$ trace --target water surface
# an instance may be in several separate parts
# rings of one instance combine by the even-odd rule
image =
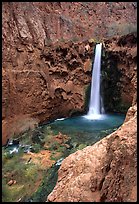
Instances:
[[[85,117],[87,116],[79,116],[68,118],[63,119],[65,118],[58,119],[51,123],[49,125],[54,133],[57,134],[60,132],[68,135],[73,139],[71,140],[79,143],[79,144],[83,143],[88,144],[93,144],[104,137],[105,136],[111,133],[119,127],[124,122],[125,116],[126,115],[114,113],[116,114],[105,114],[100,117],[96,119],[89,119]],[[43,125],[42,128],[42,132],[43,130],[44,132],[48,125]]]

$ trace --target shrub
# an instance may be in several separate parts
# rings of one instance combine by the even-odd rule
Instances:
[[[38,153],[41,149],[42,148],[41,145],[36,143],[36,144],[33,145],[33,152]]]
[[[84,144],[80,144],[77,149],[80,150],[86,147],[88,145]]]
[[[57,141],[53,141],[50,145],[49,149],[50,151],[57,150],[59,146],[59,143]]]
[[[136,24],[128,23],[119,24],[118,22],[114,22],[110,24],[107,28],[107,37],[110,37],[116,35],[125,35],[133,32],[137,32],[137,26]]]

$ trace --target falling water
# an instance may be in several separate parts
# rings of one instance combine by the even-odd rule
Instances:
[[[96,45],[95,53],[95,57],[93,67],[92,77],[91,88],[91,93],[89,106],[89,110],[86,116],[85,117],[89,119],[96,119],[101,117],[101,111],[105,109],[102,107],[101,107],[103,103],[102,104],[102,99],[100,95],[100,77],[101,61],[101,57],[102,43]]]

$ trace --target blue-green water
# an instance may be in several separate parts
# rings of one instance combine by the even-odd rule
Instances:
[[[118,114],[114,113],[116,114],[108,114],[102,115],[102,117],[98,119],[94,120],[96,119],[91,120],[86,118],[83,116],[79,116],[68,118],[55,120],[55,121],[49,124],[49,126],[50,126],[52,131],[56,134],[57,134],[60,132],[64,134],[68,135],[73,139],[71,140],[79,143],[79,144],[83,143],[88,144],[88,145],[93,144],[104,137],[105,136],[111,133],[117,129],[124,121],[125,117],[126,116],[122,114]],[[43,127],[42,125],[42,131],[46,131],[45,130],[48,126],[48,125],[44,125]]]
[[[22,196],[22,188],[18,193],[18,186],[14,190],[7,185],[7,181],[11,179],[9,175],[12,173],[14,177],[18,182],[17,184],[19,185],[24,184],[25,188],[29,188],[30,180],[26,181],[26,177],[28,170],[29,166],[35,165],[29,161],[27,162],[22,158],[27,152],[31,151],[36,148],[34,143],[32,142],[31,137],[33,138],[33,132],[23,133],[27,136],[21,138],[20,144],[15,144],[11,142],[6,146],[8,147],[3,147],[3,199],[5,203],[8,200],[12,201],[16,201],[19,199],[19,195],[22,198],[20,202],[45,202],[49,194],[53,189],[56,183],[57,179],[57,172],[62,160],[69,155],[77,150],[82,149],[88,145],[92,145],[117,129],[124,121],[126,115],[116,114],[106,114],[97,119],[90,120],[83,116],[74,117],[70,118],[62,119],[58,119],[48,124],[39,126],[35,135],[36,141],[40,141],[42,139],[49,148],[51,152],[51,159],[54,159],[56,162],[50,169],[40,170],[43,176],[42,182],[36,191],[31,193],[30,195],[27,193]],[[67,135],[71,137],[63,144],[54,144],[58,146],[53,146],[53,143],[55,143],[55,139],[53,142],[53,136],[60,132]],[[30,175],[33,180],[31,180],[33,186],[37,181],[37,177],[35,180],[35,175],[33,170]],[[60,158],[57,158],[55,155],[60,151]],[[39,151],[44,148],[47,148],[39,145]],[[17,176],[21,174],[20,173],[22,169],[22,176]],[[64,144],[68,144],[65,147]],[[20,164],[20,167],[16,164]],[[37,166],[33,167],[37,169]],[[50,136],[50,141],[48,140]]]

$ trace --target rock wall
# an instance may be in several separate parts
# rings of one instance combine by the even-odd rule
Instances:
[[[65,114],[69,115],[70,111],[78,108],[79,110],[83,108],[83,103],[84,99],[83,94],[85,85],[88,84],[91,78],[91,64],[90,60],[92,52],[92,49],[87,51],[85,48],[85,44],[81,46],[79,44],[75,45],[76,44],[72,43],[64,43],[60,45],[51,45],[51,47],[47,47],[42,50],[38,56],[34,50],[31,54],[25,51],[19,52],[19,56],[21,55],[22,60],[23,64],[29,56],[29,60],[33,59],[30,65],[29,61],[24,68],[18,65],[16,69],[10,69],[3,68],[3,119],[10,116],[17,115],[19,112],[25,114],[30,114],[33,116],[39,116],[41,121],[54,119],[57,117],[61,117],[66,116]],[[82,50],[78,50],[82,48]]]
[[[84,112],[85,102],[85,97],[86,89],[91,79],[92,56],[93,50],[95,43],[82,42],[77,44],[70,42],[66,43],[59,43],[53,44],[49,47],[45,47],[39,54],[35,51],[29,52],[25,50],[19,53],[18,59],[21,57],[22,60],[19,62],[26,63],[23,67],[19,64],[13,69],[12,66],[7,69],[3,66],[2,73],[2,87],[3,91],[2,100],[2,115],[3,121],[13,121],[16,127],[11,129],[12,131],[18,127],[14,121],[19,121],[24,124],[24,120],[25,116],[28,118],[34,118],[34,122],[39,121],[37,122],[49,121],[53,120],[57,118],[70,116],[76,111],[80,112]],[[15,134],[15,131],[8,133],[7,130],[8,126],[8,122],[5,122],[6,126],[4,126],[3,131],[3,138],[8,137],[13,134]],[[87,50],[86,45],[90,46]],[[27,59],[32,62],[26,62]]]
[[[89,146],[72,154],[62,161],[61,167],[58,172],[58,180],[56,185],[52,192],[49,195],[47,199],[48,202],[137,202],[137,106],[135,105],[129,109],[126,119],[123,125],[116,131],[104,138],[100,141],[91,146]]]
[[[85,110],[85,94],[88,86],[91,80],[91,71],[92,55],[96,40],[96,36],[107,36],[109,29],[102,25],[106,20],[109,26],[117,20],[119,26],[123,21],[129,25],[135,25],[136,21],[136,3],[132,2],[107,3],[102,1],[99,5],[97,2],[40,2],[3,2],[2,7],[2,57],[3,61],[2,66],[2,106],[3,132],[4,142],[10,136],[24,130],[28,127],[36,126],[36,122],[49,121],[59,117],[69,116],[77,111],[82,112]],[[125,33],[121,30],[115,30],[112,36],[119,32]],[[24,126],[25,117],[27,118],[28,124]],[[111,12],[115,13],[111,19]],[[11,128],[9,130],[9,121],[10,121]],[[20,125],[14,121],[20,122]],[[16,127],[20,127],[18,131]],[[92,40],[88,41],[89,37]],[[129,17],[129,13],[132,18]]]
[[[18,64],[13,70],[12,67],[7,67],[10,69],[2,68],[2,112],[3,124],[3,141],[6,141],[9,136],[20,133],[21,131],[25,131],[28,127],[33,127],[32,122],[33,120],[36,127],[36,121],[40,122],[53,120],[57,118],[71,116],[74,112],[78,112],[82,113],[87,111],[87,93],[91,79],[91,73],[94,49],[96,43],[89,40],[86,41],[75,43],[71,41],[66,42],[57,42],[45,47],[38,54],[34,49],[31,53],[26,50],[19,51],[19,57],[21,54],[21,62],[26,62],[27,58],[32,61],[27,63],[22,67]],[[134,104],[136,101],[137,82],[136,71],[136,34],[131,34],[122,37],[112,38],[111,40],[104,39],[103,44],[102,71],[102,91],[104,99],[104,104],[106,111],[126,112],[129,106],[131,106],[134,97]],[[123,46],[119,43],[123,41],[127,42]],[[26,117],[28,125],[24,125]],[[27,128],[22,128],[22,124]],[[10,128],[8,120],[10,122],[11,128]],[[123,106],[125,107],[123,111]],[[18,124],[20,120],[20,125]]]
[[[3,36],[4,44],[6,44],[8,48],[3,47],[4,51],[5,58],[11,53],[15,55],[17,45],[22,44],[26,45],[33,44],[38,48],[42,49],[42,47],[50,41],[57,41],[58,39],[62,40],[64,39],[66,40],[71,39],[75,40],[79,39],[82,40],[86,38],[99,38],[112,36],[116,34],[122,35],[132,31],[136,29],[137,11],[137,2],[3,2],[2,6],[3,12],[2,10]],[[6,55],[6,50],[9,52]]]
[[[102,93],[104,101],[105,110],[108,111],[123,112],[125,113],[131,105],[136,103],[137,83],[137,37],[136,33],[132,33],[125,36],[120,37],[116,38],[116,37],[113,38],[108,40],[104,40],[104,46],[102,60]]]

